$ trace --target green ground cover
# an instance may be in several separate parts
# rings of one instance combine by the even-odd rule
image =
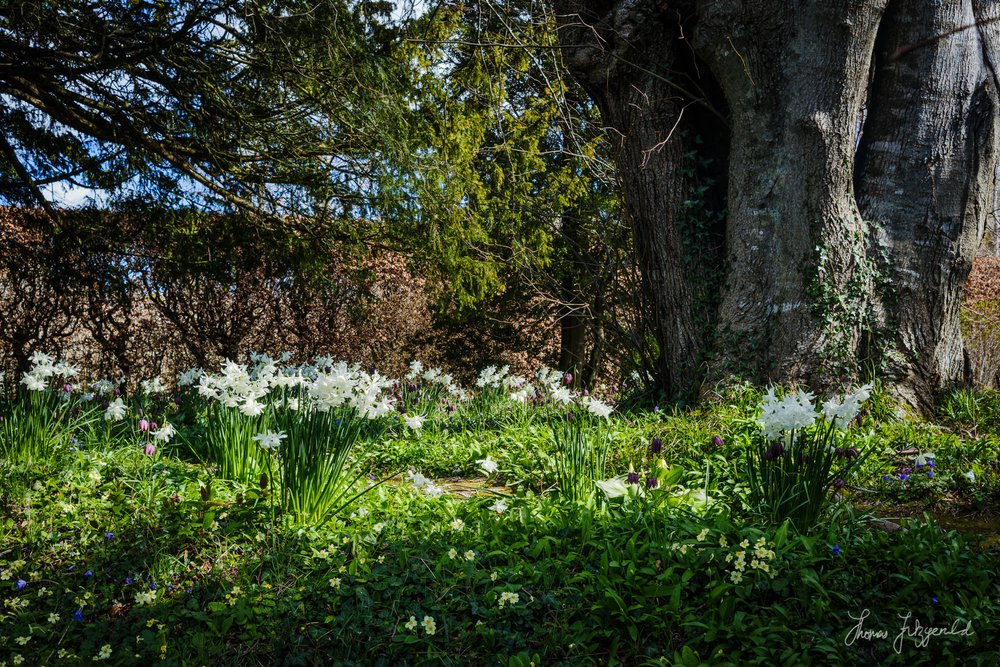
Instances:
[[[575,395],[562,403],[557,374],[532,378],[526,403],[513,385],[473,386],[461,396],[453,383],[418,376],[382,385],[365,407],[359,401],[373,377],[354,369],[352,390],[324,394],[313,388],[338,375],[335,367],[298,387],[284,386],[258,362],[245,373],[240,405],[219,418],[228,394],[206,382],[160,393],[154,385],[116,407],[112,389],[46,377],[46,389],[8,388],[0,434],[0,665],[125,664],[204,665],[597,664],[998,664],[1000,593],[996,539],[1000,397],[991,393],[957,393],[944,402],[935,423],[898,419],[877,389],[844,432],[818,423],[798,430],[831,439],[831,477],[822,482],[822,509],[815,520],[781,520],[752,480],[775,459],[755,459],[785,442],[784,464],[802,447],[796,435],[767,441],[758,422],[767,398],[751,387],[730,390],[716,402],[684,410],[623,402],[604,418],[606,403]],[[385,398],[391,409],[362,421],[359,413]],[[232,449],[249,462],[238,471],[224,459]],[[262,375],[271,389],[245,407]],[[337,472],[315,462],[343,453]],[[312,406],[352,396],[321,413]]]

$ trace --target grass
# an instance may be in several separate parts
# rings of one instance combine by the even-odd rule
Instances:
[[[942,426],[866,415],[849,436],[873,452],[817,525],[804,532],[764,522],[748,503],[745,463],[754,435],[753,413],[760,395],[749,389],[718,404],[682,411],[630,409],[607,420],[605,474],[670,474],[677,484],[653,494],[624,496],[604,503],[572,502],[557,492],[559,471],[549,413],[540,409],[506,416],[502,405],[481,406],[476,414],[430,414],[425,428],[414,432],[397,424],[343,462],[367,479],[396,475],[388,484],[375,485],[320,527],[271,516],[277,485],[228,479],[190,454],[204,436],[195,417],[169,414],[183,438],[147,457],[134,426],[80,428],[72,444],[55,444],[30,464],[7,458],[0,465],[0,663],[19,664],[308,664],[564,664],[994,664],[999,658],[1000,581],[996,549],[978,544],[977,534],[943,530],[919,510],[954,503],[996,511],[997,486],[996,434],[962,430],[971,408],[952,408]],[[481,477],[476,461],[488,455],[501,466],[478,493],[429,497],[396,473],[412,467],[430,477]],[[893,644],[907,612],[924,627],[971,627],[971,634],[902,637],[898,653]],[[906,502],[918,516],[893,533],[883,530],[870,508],[892,507]],[[915,471],[912,450],[935,452],[934,477]],[[682,491],[703,488],[718,501],[706,507],[685,502]],[[845,641],[865,608],[865,628],[888,636]],[[974,396],[978,419],[992,399]],[[663,451],[653,454],[653,437],[662,440]]]

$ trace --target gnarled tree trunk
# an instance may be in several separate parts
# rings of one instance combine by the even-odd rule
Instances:
[[[998,157],[996,55],[998,3],[986,0],[831,0],[805,3],[788,0],[555,0],[570,69],[596,101],[619,149],[617,162],[644,272],[655,306],[650,314],[664,348],[661,382],[674,396],[699,377],[692,360],[712,358],[709,378],[736,373],[760,382],[799,382],[823,389],[879,370],[894,381],[898,393],[917,408],[926,407],[938,391],[961,378],[962,345],[958,319],[961,291],[982,233]],[[691,186],[683,158],[694,146],[686,129],[684,114],[706,117],[703,90],[717,89],[725,95],[730,130],[713,138],[729,143],[725,258],[727,273],[718,310],[698,307],[711,287],[697,271],[685,271],[684,199]],[[699,317],[709,318],[715,337],[705,336],[696,324]],[[714,146],[712,157],[727,155]]]
[[[892,0],[880,28],[871,93],[858,156],[857,191],[862,213],[875,224],[870,247],[891,287],[880,301],[880,316],[888,336],[884,357],[887,375],[908,402],[923,409],[937,392],[964,379],[963,346],[959,321],[962,292],[983,233],[993,194],[997,156],[998,118],[997,82],[993,62],[998,44],[997,23],[975,26],[986,6],[997,8],[993,2],[974,3]]]
[[[700,222],[690,220],[691,192],[700,172],[710,171],[718,165],[697,163],[687,155],[699,141],[712,158],[726,141],[718,110],[709,108],[707,99],[695,104],[678,79],[692,84],[691,71],[696,67],[688,45],[678,38],[678,16],[664,14],[656,4],[640,2],[602,3],[556,0],[564,40],[573,45],[567,52],[570,70],[599,107],[613,148],[628,215],[633,227],[637,261],[641,269],[657,351],[653,371],[662,390],[676,398],[692,392],[698,381],[707,346],[711,307],[712,269],[721,259],[717,230],[692,228]]]

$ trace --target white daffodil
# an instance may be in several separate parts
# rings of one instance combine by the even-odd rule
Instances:
[[[176,433],[176,431],[172,425],[168,422],[163,424],[163,426],[153,433],[153,438],[159,442],[168,443]]]
[[[974,471],[970,469],[970,470],[965,473],[964,472],[964,476],[971,482],[969,483],[975,483],[976,479],[976,477]]]
[[[283,432],[276,432],[268,431],[264,433],[260,433],[252,438],[255,441],[257,441],[262,449],[269,451],[276,449],[280,446],[282,440],[288,436]]]
[[[495,502],[489,509],[499,514],[501,514],[507,510],[507,505],[504,499],[500,498],[495,501]]]
[[[480,467],[487,475],[491,475],[497,471],[498,467],[498,463],[491,460],[490,455],[486,455],[488,456],[484,459],[475,461]]]
[[[791,431],[806,428],[814,423],[817,415],[813,402],[815,397],[809,392],[795,392],[787,394],[784,398],[778,400],[773,387],[768,390],[761,405],[761,416],[758,420],[762,433],[767,440],[774,440]]]
[[[421,415],[415,415],[411,416],[407,415],[404,415],[404,422],[410,429],[415,430],[419,430],[424,425],[425,417]]]
[[[122,398],[116,398],[113,402],[109,403],[104,415],[104,420],[114,421],[118,421],[124,418],[127,412],[127,409]]]
[[[585,400],[587,409],[590,413],[598,417],[604,418],[608,418],[613,410],[613,406],[588,396]]]
[[[45,379],[33,372],[29,373],[25,373],[22,378],[21,383],[24,384],[29,391],[44,391],[47,387]]]

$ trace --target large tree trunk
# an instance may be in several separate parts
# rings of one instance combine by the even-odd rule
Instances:
[[[807,3],[771,0],[704,3],[695,32],[695,46],[710,63],[733,110],[729,184],[728,259],[729,272],[717,326],[721,353],[715,371],[718,376],[734,371],[760,381],[804,382],[822,386],[832,380],[850,379],[858,364],[855,354],[871,289],[870,272],[866,272],[864,226],[852,193],[852,169],[857,121],[864,96],[876,29],[885,1],[835,0]]]
[[[974,26],[986,4],[996,13],[996,2],[976,2],[977,16],[971,1],[892,0],[880,29],[876,65],[858,159],[857,192],[863,215],[874,223],[872,254],[883,258],[881,270],[890,278],[891,289],[882,302],[881,314],[887,336],[884,359],[885,373],[902,397],[917,408],[926,408],[939,391],[964,379],[963,346],[959,319],[963,289],[982,236],[993,198],[997,160],[998,112],[996,72],[986,54],[997,54],[997,23]]]
[[[705,100],[698,101],[674,80],[693,68],[688,46],[677,37],[683,31],[675,16],[664,15],[655,3],[635,2],[606,3],[575,0],[556,0],[569,68],[600,109],[612,145],[626,207],[633,229],[637,259],[650,308],[647,316],[655,333],[656,358],[651,369],[660,389],[672,397],[682,397],[693,391],[700,377],[706,349],[712,281],[706,279],[705,267],[719,264],[719,248],[713,246],[713,229],[700,236],[684,226],[686,212],[691,206],[690,192],[697,166],[685,165],[685,156],[696,140],[725,146],[725,136],[716,130],[711,137],[704,136],[703,128],[712,124]]]
[[[961,291],[982,234],[997,162],[998,106],[993,55],[1000,44],[996,21],[997,3],[987,0],[627,0],[596,2],[557,0],[570,67],[597,103],[619,149],[617,158],[625,199],[634,224],[641,265],[655,303],[651,317],[665,349],[663,374],[675,396],[699,376],[691,366],[715,345],[711,375],[720,379],[734,372],[759,382],[804,383],[823,389],[882,369],[914,407],[927,407],[936,392],[961,377],[963,352],[958,322]],[[690,187],[681,157],[691,149],[690,136],[669,131],[683,125],[693,88],[720,88],[730,111],[728,205],[725,227],[727,275],[718,311],[698,307],[705,292],[684,269],[683,195]],[[695,325],[699,315],[716,327],[712,342]],[[860,154],[855,151],[867,92],[867,109]]]

